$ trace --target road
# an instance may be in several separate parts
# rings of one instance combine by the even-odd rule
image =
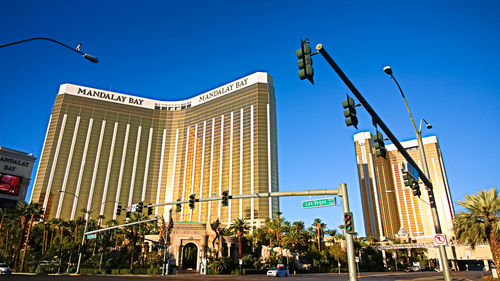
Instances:
[[[180,275],[160,276],[126,276],[122,275],[118,276],[108,275],[82,275],[78,276],[64,275],[20,275],[0,276],[0,281],[95,281],[112,281],[116,280],[123,281],[166,281],[177,281],[200,280],[204,281],[231,280],[252,281],[265,280],[269,281],[271,278],[264,275],[247,275],[243,276],[225,275],[209,275],[203,276],[195,274],[178,274]],[[360,281],[375,281],[392,280],[405,281],[409,280],[420,281],[443,280],[441,273],[431,272],[423,272],[405,273],[401,272],[395,273],[383,273],[379,272],[371,273],[362,272],[359,278]],[[319,273],[315,274],[299,274],[290,276],[282,279],[291,281],[294,280],[298,281],[327,280],[348,280],[347,274]],[[453,280],[460,280],[464,281],[471,280],[482,280],[482,275],[491,275],[491,272],[472,271],[452,272]]]

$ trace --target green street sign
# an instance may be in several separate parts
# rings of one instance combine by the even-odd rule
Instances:
[[[88,236],[87,234],[87,239],[95,239],[96,238],[96,234],[89,234]]]
[[[326,207],[330,206],[334,206],[336,205],[336,201],[334,196],[333,198],[326,198],[311,200],[302,201],[302,208],[306,209],[309,208]]]

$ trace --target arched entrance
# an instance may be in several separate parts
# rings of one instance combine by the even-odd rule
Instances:
[[[196,270],[197,266],[197,258],[198,250],[197,246],[193,243],[188,243],[183,247],[182,258],[182,269],[185,269]]]

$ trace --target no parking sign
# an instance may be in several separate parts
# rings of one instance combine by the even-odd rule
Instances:
[[[434,245],[438,246],[445,245],[446,245],[446,237],[442,234],[438,234],[434,235]]]

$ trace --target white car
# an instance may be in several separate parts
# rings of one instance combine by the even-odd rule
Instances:
[[[288,270],[284,267],[281,267],[277,268],[270,268],[267,272],[267,277],[283,277],[288,276]]]
[[[12,273],[12,269],[5,263],[0,263],[0,274],[10,274]]]

